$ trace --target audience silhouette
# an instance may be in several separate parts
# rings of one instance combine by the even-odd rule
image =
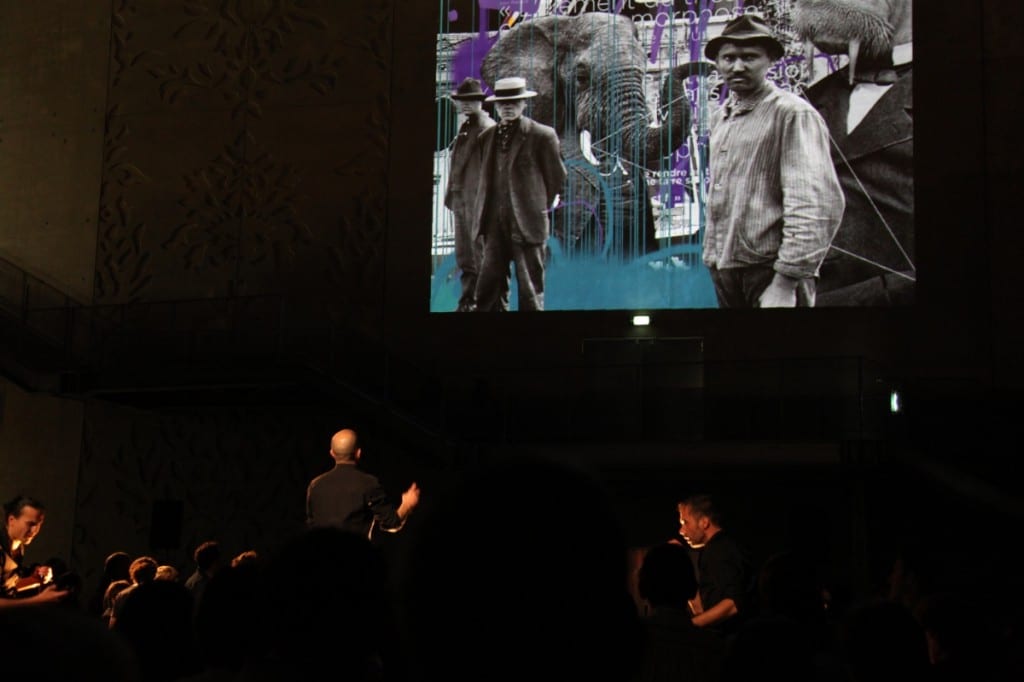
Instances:
[[[215,573],[210,579],[196,606],[195,633],[197,646],[205,671],[195,679],[209,682],[234,679],[246,665],[257,661],[262,645],[262,623],[264,604],[262,565],[254,561],[233,564]]]
[[[132,560],[130,555],[123,551],[114,551],[106,557],[103,568],[95,588],[86,604],[87,612],[97,617],[101,617],[108,606],[104,602],[107,595],[107,590],[110,584],[118,580],[130,581],[129,568]]]
[[[108,620],[110,627],[114,627],[123,610],[127,597],[142,584],[150,582],[155,579],[158,566],[156,559],[147,555],[143,555],[134,559],[130,565],[129,570],[130,585],[119,591],[113,599],[111,611]]]
[[[197,606],[201,600],[202,593],[210,579],[223,564],[223,552],[219,542],[211,539],[201,542],[193,551],[193,559],[196,565],[195,569],[186,579],[184,585],[192,593],[194,602]]]
[[[128,643],[137,656],[143,682],[172,682],[200,671],[200,661],[194,646],[192,615],[193,608],[191,594],[179,581],[152,579],[122,591],[124,599],[121,611],[111,629]]]
[[[899,682],[928,679],[930,671],[926,640],[924,630],[904,604],[889,599],[873,598],[852,605],[842,619],[839,630],[839,637],[842,657],[849,679],[853,682]]]
[[[3,671],[0,675],[4,680],[30,680],[34,682],[66,682],[70,680],[102,680],[106,682],[143,682],[137,660],[131,647],[84,609],[66,609],[52,604],[37,608],[22,608],[0,609],[0,639],[5,643]]]
[[[524,452],[486,459],[440,476],[401,544],[388,553],[364,535],[335,526],[306,527],[276,547],[253,546],[230,557],[214,539],[195,547],[196,571],[186,580],[156,579],[157,559],[115,551],[108,554],[89,602],[0,610],[0,635],[13,646],[3,679],[100,679],[130,682],[271,682],[329,676],[357,682],[444,682],[596,679],[609,682],[738,682],[755,679],[783,679],[793,682],[1008,682],[1021,679],[1020,598],[997,568],[952,562],[943,546],[926,537],[887,537],[889,556],[879,555],[848,600],[836,601],[823,556],[814,543],[766,552],[756,571],[756,590],[735,600],[743,615],[727,638],[693,620],[700,590],[693,554],[726,538],[705,496],[688,497],[680,506],[681,538],[629,553],[623,521],[610,491],[583,466]],[[64,575],[74,575],[57,557],[46,563]],[[993,585],[972,580],[979,575],[993,575]]]
[[[627,680],[635,667],[640,643],[640,629],[627,584],[627,555],[622,526],[604,489],[586,472],[537,456],[519,454],[480,465],[457,475],[427,503],[401,579],[403,630],[411,661],[410,676],[412,680],[569,680],[576,679]]]
[[[256,648],[239,675],[240,680],[281,680],[312,679],[329,670],[332,677],[355,682],[397,680],[403,668],[399,651],[388,568],[379,550],[368,538],[336,527],[312,527],[291,538],[273,553],[261,570],[259,631],[253,634]],[[246,570],[244,562],[234,570]]]
[[[725,648],[725,642],[714,633],[693,624],[689,603],[697,594],[698,583],[689,551],[679,543],[672,542],[651,547],[644,556],[637,577],[637,591],[647,608],[642,621],[644,628],[644,643],[640,661],[632,680],[636,682],[673,682],[683,680],[690,682],[713,682],[719,679]]]
[[[125,589],[133,585],[130,579],[116,579],[107,586],[102,603],[103,609],[100,615],[101,620],[105,626],[109,627],[113,612],[114,604],[118,595]]]
[[[999,666],[1005,662],[998,646],[999,634],[991,622],[976,616],[982,611],[979,605],[956,591],[943,591],[929,594],[920,599],[914,613],[924,631],[934,680],[938,682],[992,682],[998,679]]]
[[[830,620],[824,582],[818,574],[816,559],[803,552],[784,550],[775,553],[762,563],[757,574],[756,602],[753,614],[748,617],[730,640],[722,675],[722,682],[738,682],[763,677],[769,679],[786,679],[795,682],[820,682],[844,679],[836,652],[836,626]]]

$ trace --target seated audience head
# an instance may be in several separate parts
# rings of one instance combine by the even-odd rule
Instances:
[[[116,598],[119,593],[132,584],[130,580],[126,579],[118,579],[112,581],[105,590],[102,602],[102,617],[105,622],[109,621]]]
[[[261,561],[261,556],[254,550],[246,550],[233,557],[230,563],[230,567],[237,567],[244,564],[255,564]]]
[[[209,573],[213,571],[219,563],[222,557],[222,550],[219,542],[215,540],[207,540],[198,545],[194,550],[193,557],[198,569],[205,573]]]
[[[102,572],[99,576],[93,592],[88,601],[87,608],[91,613],[97,616],[102,616],[105,609],[104,599],[107,589],[113,581],[120,580],[129,581],[129,568],[131,561],[130,555],[123,551],[116,551],[109,554],[104,561]]]
[[[115,551],[107,556],[104,562],[103,576],[110,581],[122,579],[129,579],[129,569],[132,561],[131,557],[127,552],[121,551]]]
[[[675,543],[665,543],[650,548],[645,555],[638,574],[638,592],[653,608],[668,607],[679,609],[687,609],[689,600],[694,598],[699,588],[694,568],[687,549],[682,545]]]
[[[129,569],[129,576],[131,581],[135,584],[141,584],[152,581],[156,578],[157,570],[159,565],[155,558],[146,555],[135,558],[131,563]]]
[[[154,579],[159,580],[177,581],[179,577],[179,573],[176,567],[166,564],[162,564],[157,567],[156,573]]]

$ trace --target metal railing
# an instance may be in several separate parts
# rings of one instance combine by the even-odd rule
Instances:
[[[19,364],[38,390],[97,396],[115,393],[122,397],[134,391],[201,391],[205,387],[243,387],[287,381],[301,389],[302,382],[346,396],[373,409],[389,411],[417,430],[457,440],[516,440],[587,441],[611,432],[628,440],[698,440],[709,438],[871,439],[887,430],[884,375],[857,357],[789,358],[743,362],[707,362],[699,339],[586,339],[577,356],[532,359],[526,364],[508,358],[484,367],[430,365],[394,355],[384,344],[330,322],[332,316],[307,299],[277,295],[112,304],[86,306],[13,265],[0,261],[0,312],[14,322],[5,365]]]

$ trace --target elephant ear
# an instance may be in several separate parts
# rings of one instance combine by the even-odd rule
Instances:
[[[557,70],[562,60],[555,55],[573,40],[570,30],[573,24],[572,17],[556,16],[544,16],[526,20],[505,31],[487,53],[481,65],[481,75],[492,90],[496,81],[501,78],[518,76],[526,79],[528,88],[539,94],[530,101],[529,116],[537,121],[553,127],[560,132],[564,129],[565,107],[561,105],[557,121],[555,117],[553,93],[565,91]]]

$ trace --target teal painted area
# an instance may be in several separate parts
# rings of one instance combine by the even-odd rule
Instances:
[[[452,312],[456,310],[461,293],[460,272],[456,266],[454,254],[450,254],[442,260],[431,277],[430,302],[430,312]]]
[[[700,259],[699,251],[692,245],[664,249],[628,263],[609,263],[600,258],[561,258],[557,248],[553,249],[546,273],[545,290],[545,311],[703,309],[718,307],[710,275]],[[437,269],[431,283],[430,312],[454,312],[460,293],[459,273],[452,256],[447,256]],[[510,303],[511,310],[517,310],[517,297],[515,278],[513,273]]]

